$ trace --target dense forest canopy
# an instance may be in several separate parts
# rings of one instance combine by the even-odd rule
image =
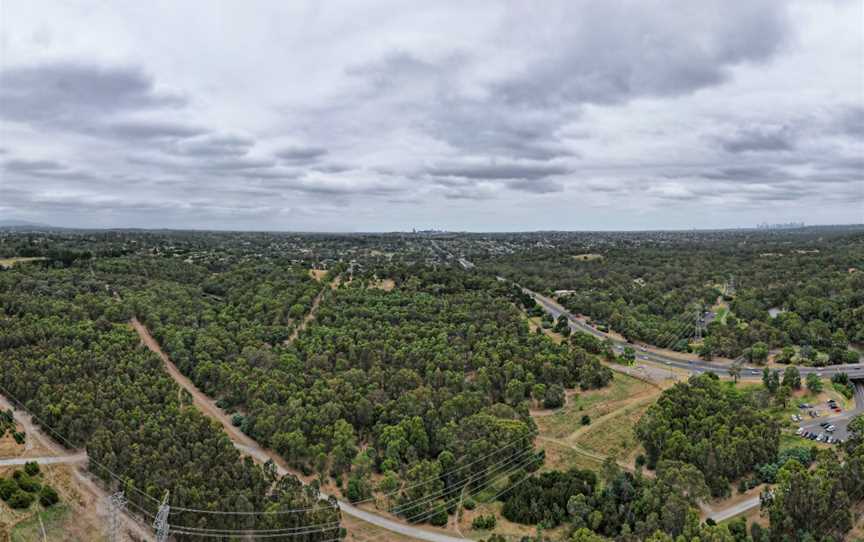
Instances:
[[[154,515],[164,491],[170,491],[172,505],[189,509],[218,510],[276,511],[310,508],[302,513],[249,516],[239,525],[237,517],[186,512],[172,514],[173,524],[192,528],[288,528],[305,525],[331,525],[332,529],[307,535],[307,540],[325,540],[339,533],[339,513],[330,502],[320,501],[315,487],[303,486],[294,477],[279,478],[272,469],[266,469],[241,456],[220,429],[194,409],[163,369],[159,358],[143,347],[127,323],[130,308],[107,291],[104,278],[83,267],[55,270],[26,266],[0,274],[0,343],[0,385],[7,394],[20,400],[54,434],[63,435],[65,445],[87,448],[91,470],[111,488],[124,489],[131,503],[145,514]]]
[[[864,281],[861,228],[816,228],[795,233],[757,232],[458,234],[370,234],[352,235],[216,232],[0,232],[0,255],[12,262],[0,269],[0,386],[91,458],[89,469],[111,489],[124,489],[138,512],[151,517],[164,490],[170,490],[174,523],[194,529],[288,529],[327,524],[326,530],[292,535],[291,540],[326,540],[342,534],[334,504],[320,499],[319,486],[354,503],[372,501],[409,521],[445,525],[463,502],[480,493],[504,503],[474,518],[476,529],[493,529],[504,520],[538,527],[537,541],[548,528],[571,540],[840,541],[852,528],[856,509],[864,500],[864,421],[854,419],[847,442],[831,451],[781,445],[778,393],[760,394],[704,374],[665,389],[635,424],[634,435],[644,450],[632,472],[609,460],[597,471],[545,468],[533,415],[563,406],[577,391],[607,387],[617,358],[610,344],[585,333],[570,333],[565,320],[553,321],[509,279],[558,299],[568,308],[633,339],[701,354],[818,365],[851,361],[862,338]],[[296,472],[315,480],[308,485],[240,455],[221,428],[200,415],[128,324],[140,319],[182,372],[217,403],[247,435],[278,453]],[[761,504],[767,527],[736,520],[720,526],[699,521],[699,503],[752,483],[765,483]],[[274,511],[310,508],[295,514],[212,515],[184,510]],[[687,337],[691,310],[705,320],[703,341]],[[525,316],[545,317],[533,332]],[[542,331],[564,335],[560,344]]]

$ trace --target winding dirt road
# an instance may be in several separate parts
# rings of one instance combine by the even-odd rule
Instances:
[[[192,395],[194,403],[204,415],[218,422],[223,428],[238,450],[261,462],[273,461],[280,475],[292,474],[307,483],[312,481],[312,477],[303,475],[290,467],[275,451],[265,448],[232,425],[229,415],[215,405],[215,401],[202,392],[192,381],[183,375],[142,323],[133,317],[131,323],[146,347],[161,357],[167,371],[178,384]],[[428,542],[463,542],[467,539],[447,535],[443,533],[421,528],[382,516],[374,512],[361,509],[337,498],[338,506],[344,513],[371,524],[393,532]],[[328,497],[322,493],[322,497]]]

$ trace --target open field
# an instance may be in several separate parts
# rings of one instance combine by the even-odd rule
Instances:
[[[576,438],[576,442],[583,447],[596,453],[609,455],[630,464],[634,463],[635,457],[641,448],[634,434],[635,425],[652,403],[654,398],[645,401],[641,401],[633,404],[612,415],[602,419],[588,428],[584,433]]]
[[[556,414],[547,416],[537,416],[535,420],[541,435],[556,438],[566,438],[581,428],[581,420],[584,415],[588,415],[592,421],[614,411],[622,409],[636,400],[660,393],[659,389],[641,380],[617,372],[614,378],[608,387],[602,389],[580,392],[568,398],[568,404]]]

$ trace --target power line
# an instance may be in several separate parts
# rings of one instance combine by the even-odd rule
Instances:
[[[520,456],[516,461],[520,461],[529,455],[533,455],[533,450],[524,450],[515,453],[505,460],[498,463],[491,469],[487,468],[487,472],[476,473],[475,475],[467,480],[461,485],[453,485],[448,491],[444,488],[429,495],[419,498],[413,503],[409,502],[404,504],[411,504],[411,506],[400,505],[395,508],[395,513],[402,514],[406,511],[415,508],[420,505],[439,498],[456,490],[461,490],[462,487],[469,484],[473,481],[477,480],[489,475],[493,472],[498,471],[501,465],[506,465],[512,463],[515,457]]]
[[[483,484],[478,488],[469,491],[469,496],[472,496],[489,487],[495,482],[506,478],[533,462],[536,458],[529,458],[518,465],[495,477],[494,480],[489,480]],[[407,519],[413,523],[425,521],[439,511],[434,509],[432,510],[423,512]],[[448,508],[459,498],[463,498],[461,494],[445,501],[445,507]],[[500,491],[494,498],[501,494]]]

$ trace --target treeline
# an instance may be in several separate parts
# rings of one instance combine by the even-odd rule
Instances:
[[[85,448],[90,458],[90,469],[112,489],[124,489],[135,512],[153,515],[165,490],[169,490],[173,507],[219,511],[271,511],[309,509],[300,513],[241,516],[206,514],[180,511],[170,514],[171,525],[208,529],[274,529],[326,524],[328,529],[305,534],[298,539],[313,541],[339,536],[339,511],[318,496],[316,488],[303,486],[293,477],[278,478],[274,469],[262,468],[239,454],[219,428],[200,414],[165,372],[159,359],[142,345],[127,323],[130,313],[121,300],[111,295],[103,276],[91,274],[89,267],[56,270],[27,267],[0,274],[0,334],[5,342],[0,356],[0,384],[12,396],[23,400],[28,410],[67,440],[63,444]],[[197,538],[181,534],[182,539]]]

